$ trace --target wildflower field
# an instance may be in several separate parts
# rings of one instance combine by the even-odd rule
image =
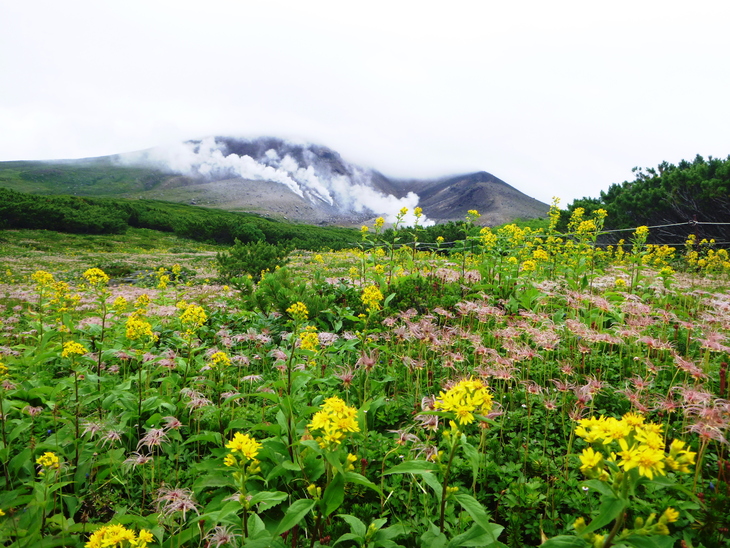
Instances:
[[[419,246],[418,227],[395,226],[395,238],[383,239],[383,221],[365,227],[350,251],[297,253],[266,271],[232,276],[227,251],[171,238],[150,245],[151,232],[137,231],[125,236],[65,239],[32,231],[0,231],[3,281],[0,285],[0,545],[23,547],[85,546],[90,547],[431,547],[490,546],[603,547],[730,547],[729,390],[727,376],[730,324],[729,259],[726,251],[692,237],[681,247],[647,245],[651,230],[641,226],[613,247],[597,245],[605,214],[574,211],[566,235],[556,232],[559,210],[554,206],[544,231],[510,225],[494,229],[476,227],[477,211],[470,212],[458,241]],[[146,238],[144,247],[134,248],[133,238]]]

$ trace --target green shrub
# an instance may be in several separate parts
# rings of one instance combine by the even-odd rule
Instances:
[[[218,253],[216,258],[218,266],[219,277],[226,281],[234,277],[249,275],[257,282],[261,279],[262,272],[273,271],[277,268],[285,265],[288,261],[288,256],[292,249],[289,244],[269,244],[262,240],[250,243],[244,243],[236,238],[235,244],[230,250]]]

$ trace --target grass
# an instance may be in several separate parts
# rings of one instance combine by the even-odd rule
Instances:
[[[574,238],[510,225],[493,231],[467,227],[470,236],[451,253],[397,248],[381,240],[376,228],[365,234],[361,249],[296,254],[288,266],[265,274],[257,285],[244,278],[217,284],[214,246],[199,246],[141,229],[123,237],[62,236],[41,231],[3,231],[0,235],[6,273],[0,288],[1,446],[0,538],[6,546],[79,545],[122,532],[138,546],[368,546],[661,546],[730,546],[727,436],[730,428],[727,374],[730,272],[726,251],[695,244],[672,253],[647,246],[639,230],[625,250],[594,248],[598,225],[588,223]],[[107,283],[99,268],[113,275],[131,265],[156,271],[136,284]]]

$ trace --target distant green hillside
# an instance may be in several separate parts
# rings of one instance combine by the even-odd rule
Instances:
[[[698,155],[692,162],[682,161],[675,165],[664,162],[656,168],[641,169],[635,168],[636,180],[611,185],[607,191],[601,193],[599,198],[581,198],[569,205],[567,217],[578,207],[582,207],[589,213],[601,208],[608,211],[605,229],[626,229],[644,225],[648,226],[681,224],[696,221],[701,224],[694,226],[673,226],[652,230],[651,237],[655,243],[679,243],[691,233],[696,233],[699,238],[713,238],[719,241],[730,241],[730,156],[725,160],[710,157],[706,160]],[[629,233],[622,233],[619,237],[626,237]]]
[[[227,244],[237,239],[244,242],[262,240],[272,243],[290,242],[299,249],[339,249],[352,246],[358,239],[358,233],[352,229],[314,226],[281,222],[250,214],[228,212],[162,201],[80,197],[63,195],[53,196],[40,196],[20,192],[7,188],[0,188],[0,229],[40,229],[83,234],[116,234],[125,232],[129,227],[145,228],[174,233],[178,236],[203,242]]]
[[[105,159],[94,159],[75,162],[57,162],[51,163],[26,161],[0,162],[0,186],[23,192],[38,194],[62,194],[92,196],[120,196],[147,191],[175,176],[151,168],[117,166]]]

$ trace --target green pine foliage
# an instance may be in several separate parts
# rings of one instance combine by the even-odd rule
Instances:
[[[229,212],[169,202],[149,200],[132,200],[70,196],[38,196],[0,187],[0,229],[40,229],[79,234],[122,234],[130,227],[151,229],[163,232],[171,232],[182,238],[213,244],[232,245],[236,241],[248,243],[264,240],[270,244],[287,243],[296,248],[316,250],[327,249],[340,249],[350,247],[359,239],[357,233],[351,229],[335,227],[321,227],[285,223],[250,214]]]
[[[288,244],[269,244],[263,240],[247,243],[236,240],[235,245],[226,251],[218,253],[216,258],[220,277],[224,280],[248,275],[257,283],[264,273],[273,271],[285,265],[288,261],[288,256],[292,249]]]
[[[576,200],[568,207],[568,215],[562,215],[565,223],[575,209],[581,207],[589,214],[598,209],[605,209],[608,213],[605,229],[628,229],[643,225],[652,226],[698,221],[704,223],[727,223],[730,219],[730,155],[727,159],[711,158],[705,159],[698,154],[692,162],[683,160],[676,165],[663,162],[656,168],[634,168],[635,179],[611,186],[597,198],[584,198]],[[656,243],[679,243],[691,233],[696,233],[699,238],[730,240],[730,226],[684,226],[652,230],[652,240]]]

